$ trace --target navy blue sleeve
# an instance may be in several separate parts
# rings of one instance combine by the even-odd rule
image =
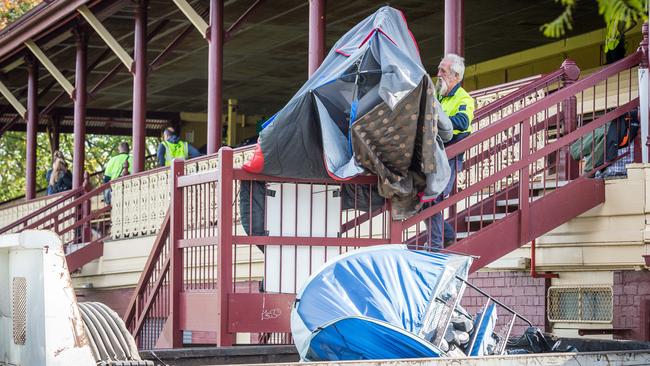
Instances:
[[[158,163],[160,167],[164,167],[165,165],[165,148],[163,144],[162,143],[158,145],[157,156]]]
[[[66,171],[57,183],[61,185],[66,189],[64,190],[68,190],[72,189],[73,178],[71,173],[70,171]]]
[[[469,125],[469,119],[468,115],[464,112],[460,111],[453,116],[449,116],[452,123],[454,130],[458,130],[463,131],[468,129]]]
[[[198,157],[202,155],[195,147],[188,143],[188,153],[190,158],[193,158]]]

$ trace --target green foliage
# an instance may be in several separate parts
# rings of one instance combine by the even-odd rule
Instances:
[[[2,0],[0,3],[0,29],[5,27],[19,18],[31,9],[43,1],[39,0]]]
[[[7,132],[0,139],[0,163],[0,202],[25,195],[25,164],[26,138],[24,132]],[[102,171],[109,158],[117,153],[117,146],[122,140],[131,143],[131,137],[92,135],[87,135],[86,144],[86,151],[85,170],[90,173]],[[37,136],[37,191],[45,189],[47,185],[45,178],[46,171],[51,168],[51,152],[47,134],[40,132]],[[73,140],[72,134],[61,134],[59,148],[64,155],[71,170],[72,164]],[[159,139],[149,137],[146,141],[147,150],[146,155],[155,154]],[[101,179],[101,175],[97,178]]]
[[[574,9],[576,4],[576,0],[555,0],[556,3],[559,2],[565,7],[564,11],[554,20],[546,24],[542,25],[540,29],[546,37],[553,38],[558,38],[564,36],[567,30],[569,31],[573,29],[572,26],[573,21],[572,17],[572,13]]]
[[[647,0],[596,0],[599,8],[599,12],[603,17],[606,27],[605,52],[615,49],[621,38],[621,34],[633,27],[637,22],[648,20],[647,11]],[[564,11],[556,18],[550,22],[541,26],[540,29],[546,37],[555,38],[559,38],[564,36],[566,32],[572,30],[573,19],[572,15],[576,8],[577,0],[555,0],[556,3],[560,3],[564,7]]]

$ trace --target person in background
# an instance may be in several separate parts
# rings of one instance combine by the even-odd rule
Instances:
[[[182,140],[178,137],[174,128],[173,127],[169,127],[163,131],[163,140],[158,147],[157,154],[158,163],[161,167],[170,165],[172,160],[176,158],[182,158],[186,159],[190,158],[194,158],[202,155],[197,149],[188,143]]]
[[[50,195],[65,191],[72,189],[72,174],[68,169],[67,164],[61,152],[57,150],[54,152],[53,157],[52,168],[46,171],[47,190],[47,194]]]
[[[443,111],[449,118],[453,126],[453,136],[450,141],[446,142],[444,146],[449,146],[469,136],[472,130],[471,125],[474,114],[475,104],[473,98],[461,86],[465,69],[464,58],[454,54],[447,54],[441,61],[438,68],[436,87],[437,95]],[[455,242],[455,231],[449,223],[443,220],[442,213],[438,213],[426,222],[430,235],[432,248],[440,248]],[[457,171],[462,168],[463,154],[449,158],[451,173],[449,182],[441,195],[434,197],[422,195],[421,202],[429,205],[440,202],[451,193],[456,179]]]
[[[124,171],[124,163],[128,161],[129,170],[133,168],[133,159],[129,152],[130,148],[128,142],[121,142],[118,146],[118,154],[110,158],[104,170],[103,183],[106,183],[123,175]],[[109,188],[104,191],[104,202],[109,205],[111,201],[111,189]]]

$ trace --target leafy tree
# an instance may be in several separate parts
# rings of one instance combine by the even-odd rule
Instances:
[[[7,132],[0,139],[0,154],[3,158],[0,162],[0,203],[14,198],[24,196],[25,192],[25,167],[26,137],[24,132]],[[109,158],[117,153],[117,147],[120,142],[127,141],[131,146],[131,137],[119,136],[86,135],[86,149],[85,170],[90,173],[102,171]],[[51,168],[51,151],[47,135],[43,133],[37,133],[37,191],[44,190],[47,185],[45,178],[46,171]],[[61,134],[59,148],[66,158],[69,168],[72,168],[73,134]],[[147,155],[155,154],[159,139],[149,137],[146,141]],[[103,174],[98,174],[92,181],[93,185],[99,184]],[[152,167],[156,164],[148,164],[147,169]]]
[[[42,2],[42,0],[2,0],[0,3],[0,29],[5,28],[9,24],[13,22],[19,18],[24,14],[35,6]]]
[[[606,24],[605,52],[615,49],[619,43],[623,33],[631,28],[640,21],[646,21],[648,18],[648,0],[596,0],[598,4],[599,12],[603,17]],[[540,29],[546,37],[555,38],[559,38],[564,36],[566,32],[572,30],[573,20],[572,16],[577,6],[578,0],[555,0],[556,3],[560,3],[564,7],[564,11],[556,18],[547,24],[542,25]]]

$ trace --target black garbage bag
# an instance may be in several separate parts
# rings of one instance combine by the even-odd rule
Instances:
[[[559,340],[554,342],[548,339],[540,329],[535,327],[528,327],[522,336],[516,340],[508,341],[507,346],[507,353],[510,354],[546,353],[553,352],[577,352],[578,350],[574,347],[570,345],[565,345]]]
[[[265,236],[269,234],[265,229],[265,214],[266,194],[267,190],[265,182],[255,181],[241,181],[239,196],[239,209],[242,225],[247,235],[252,236]],[[264,251],[264,246],[257,246],[263,253]]]

